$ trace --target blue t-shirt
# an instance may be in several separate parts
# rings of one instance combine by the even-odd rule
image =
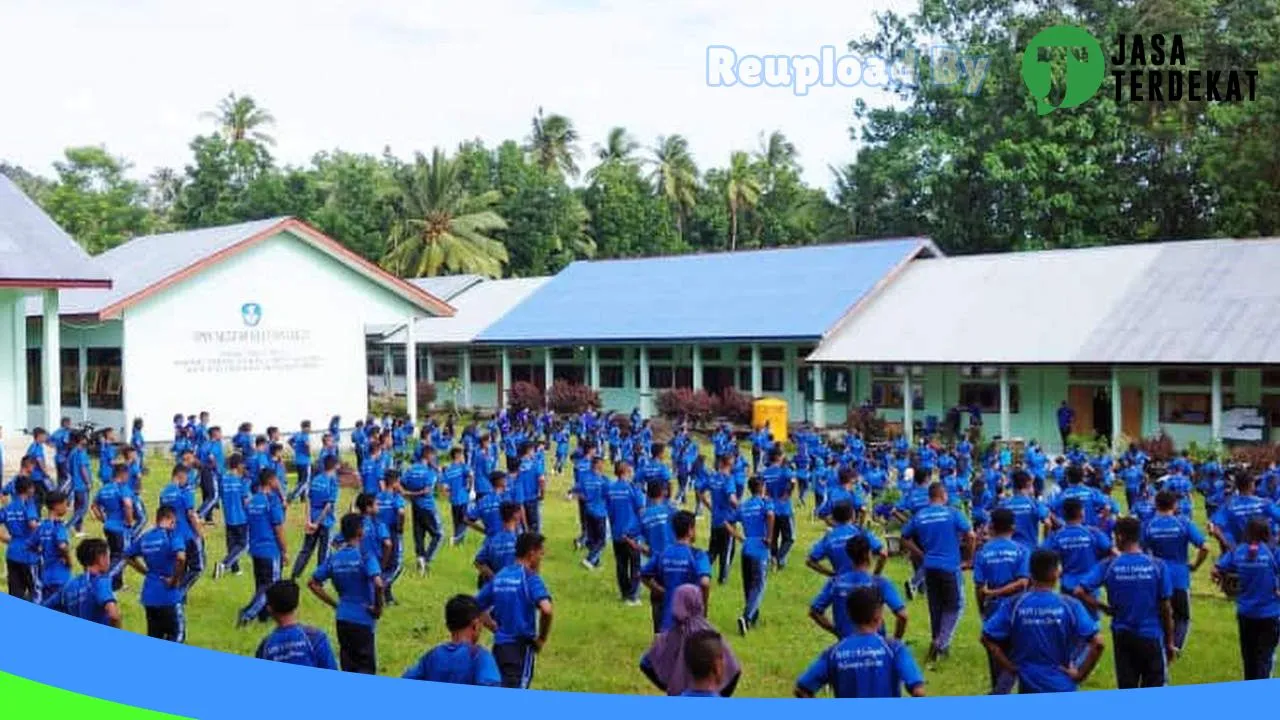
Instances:
[[[961,512],[950,506],[932,504],[914,514],[902,530],[902,537],[914,539],[924,552],[923,568],[953,572],[958,571],[961,561],[960,534],[971,532],[971,523]]]
[[[592,518],[607,518],[607,480],[593,471],[588,471],[581,479],[581,491],[586,503],[586,511]]]
[[[742,502],[732,514],[732,521],[741,524],[744,538],[743,549],[744,555],[760,561],[769,557],[768,525],[770,516],[774,515],[774,507],[772,501],[762,497],[752,496]]]
[[[671,504],[665,501],[654,504],[649,504],[642,511],[640,521],[644,540],[651,554],[659,554],[675,542],[674,531],[672,524],[672,518],[676,510]]]
[[[709,492],[711,504],[711,522],[713,527],[722,525],[732,519],[737,489],[732,476],[719,473],[713,473],[706,479],[704,487],[698,490]]]
[[[225,524],[230,527],[239,527],[245,525],[248,521],[246,509],[248,498],[248,489],[247,484],[242,476],[229,472],[221,475],[219,479],[219,493]],[[314,494],[314,483],[312,490]]]
[[[832,620],[840,638],[848,637],[856,632],[856,627],[848,614],[847,602],[849,597],[858,587],[873,587],[878,590],[883,603],[895,614],[905,610],[905,605],[892,582],[886,578],[858,570],[851,570],[828,579],[820,592],[811,603],[810,608],[819,613],[825,613],[828,607],[832,608]]]
[[[1201,530],[1189,519],[1179,516],[1158,516],[1153,518],[1143,526],[1142,539],[1143,547],[1155,557],[1164,560],[1173,590],[1190,590],[1189,546],[1193,545],[1198,548],[1204,547],[1206,539]]]
[[[310,522],[329,527],[333,527],[335,520],[334,510],[339,496],[340,486],[337,476],[321,472],[313,477],[309,493]]]
[[[260,492],[254,494],[249,501],[247,510],[249,543],[249,552],[252,557],[263,559],[279,559],[280,550],[274,529],[285,521],[282,507],[272,501],[268,494]]]
[[[766,490],[774,505],[775,515],[779,517],[793,517],[792,494],[795,477],[794,473],[787,467],[780,465],[772,465],[763,469],[760,474],[764,482]]]
[[[89,489],[89,480],[88,476],[90,463],[87,451],[83,448],[78,447],[71,450],[68,456],[68,467],[72,480],[72,487],[74,491],[84,492]],[[37,475],[41,471],[37,470],[32,475]]]
[[[403,523],[401,514],[405,506],[404,497],[399,493],[392,490],[385,490],[378,493],[376,497],[377,515],[378,521],[388,529],[394,541],[399,541],[403,528],[401,527]]]
[[[1280,521],[1280,509],[1268,499],[1251,496],[1234,496],[1216,512],[1211,520],[1233,544],[1241,542],[1244,537],[1244,530],[1251,518],[1259,516],[1266,517],[1273,525]]]
[[[501,505],[507,501],[505,493],[490,492],[477,500],[468,511],[468,520],[482,522],[486,535],[491,535],[502,529],[501,512]]]
[[[444,469],[442,480],[448,491],[451,505],[456,507],[465,506],[469,503],[469,495],[468,482],[471,472],[465,463],[452,463]]]
[[[486,536],[480,548],[475,557],[474,562],[486,565],[492,572],[496,573],[515,563],[517,535],[500,526],[497,531]]]
[[[900,642],[886,638],[877,633],[855,633],[843,639],[823,652],[797,680],[796,686],[814,695],[825,686],[830,686],[835,698],[877,698],[900,697],[903,688],[912,689],[924,683],[923,675],[908,649]]]
[[[329,639],[324,632],[314,627],[296,624],[290,626],[277,628],[264,638],[258,647],[255,656],[259,659],[301,666],[336,670],[338,668]]]
[[[95,498],[94,503],[104,514],[104,530],[118,534],[123,534],[126,528],[125,500],[128,492],[121,484],[109,481],[100,489]]]
[[[847,552],[847,545],[850,540],[860,535],[867,538],[872,553],[877,554],[884,550],[884,544],[877,536],[854,525],[846,523],[832,528],[812,546],[807,559],[815,562],[828,561],[836,574],[853,571],[853,563]]]
[[[550,600],[551,596],[540,575],[529,570],[523,565],[517,563],[509,566],[498,572],[493,579],[481,589],[476,598],[481,608],[487,610],[498,626],[494,634],[494,644],[497,645],[535,639],[537,634],[538,606],[543,600]]]
[[[607,506],[611,538],[615,543],[626,538],[634,538],[640,535],[639,515],[642,510],[644,502],[643,496],[634,484],[619,479],[607,484],[606,490]]]
[[[289,444],[294,453],[295,465],[300,466],[305,466],[310,465],[311,449],[309,433],[304,432],[299,432],[290,437]]]
[[[1173,589],[1165,562],[1141,552],[1121,554],[1098,565],[1079,585],[1091,593],[1104,586],[1107,591],[1108,604],[1113,610],[1111,628],[1113,632],[1126,632],[1163,643],[1164,639],[1161,617],[1161,603],[1171,598]]]
[[[1,510],[5,526],[11,538],[6,550],[6,560],[28,565],[35,564],[40,559],[32,544],[40,518],[39,512],[34,499],[23,500],[13,499]]]
[[[60,599],[61,609],[67,614],[99,624],[107,625],[111,623],[106,611],[106,605],[116,602],[110,576],[86,573],[75,577],[62,588]]]
[[[1049,536],[1045,541],[1043,547],[1058,553],[1061,563],[1061,588],[1063,592],[1069,593],[1096,567],[1100,560],[1110,553],[1112,546],[1110,538],[1097,529],[1080,524],[1066,526]]]
[[[1239,581],[1239,592],[1236,598],[1237,616],[1253,619],[1266,619],[1280,617],[1280,599],[1277,595],[1277,579],[1280,575],[1280,558],[1273,549],[1265,545],[1255,546],[1240,544],[1219,558],[1217,566],[1220,571],[1237,574]]]
[[[1071,664],[1073,656],[1080,644],[1089,640],[1097,634],[1099,627],[1081,602],[1058,592],[1045,590],[1031,590],[1005,602],[983,623],[983,634],[997,641],[1009,641],[1011,645],[1010,660],[1017,666],[1021,692],[1033,693],[1074,691],[1077,685],[1061,669]]]
[[[991,590],[1005,586],[1020,578],[1030,578],[1029,567],[1030,552],[1025,546],[1010,539],[997,537],[986,542],[975,556],[973,571],[973,580],[979,586]]]
[[[66,525],[63,521],[51,518],[43,521],[37,529],[36,536],[38,542],[41,567],[41,582],[47,587],[51,586],[60,587],[71,579],[71,567],[64,557],[63,548],[68,548],[67,558],[69,557],[70,539]]]
[[[999,503],[999,507],[1007,508],[1014,514],[1014,529],[1013,540],[1033,549],[1038,546],[1040,539],[1040,526],[1048,518],[1049,512],[1048,507],[1038,500],[1025,495],[1018,494],[1005,499]]]
[[[486,648],[476,645],[448,642],[434,647],[426,653],[402,675],[404,679],[440,682],[455,684],[497,687],[502,683],[494,656]]]
[[[180,486],[175,483],[171,483],[163,488],[159,496],[160,504],[170,506],[174,510],[176,517],[176,532],[185,542],[195,539],[196,535],[190,524],[190,514],[194,507],[194,495],[189,486]]]
[[[711,567],[709,559],[705,551],[682,543],[676,543],[666,548],[662,553],[653,555],[641,570],[642,577],[656,579],[663,589],[660,631],[665,632],[674,624],[672,612],[672,600],[678,587],[685,584],[700,585],[702,579],[710,579]]]
[[[411,493],[424,492],[420,495],[414,495],[410,498],[414,507],[423,510],[434,510],[436,506],[434,493],[439,474],[436,469],[422,462],[418,462],[411,465],[402,475],[401,482],[405,491]]]
[[[377,622],[368,609],[374,604],[376,588],[373,581],[381,575],[382,570],[378,558],[349,544],[329,556],[313,575],[313,579],[321,583],[332,580],[338,595],[336,620],[373,627]]]
[[[183,591],[180,587],[170,587],[168,581],[173,576],[176,566],[178,555],[185,553],[185,543],[176,531],[154,526],[131,545],[127,553],[130,558],[141,557],[146,564],[147,573],[142,586],[140,597],[141,604],[145,607],[168,607],[180,604],[183,600]]]

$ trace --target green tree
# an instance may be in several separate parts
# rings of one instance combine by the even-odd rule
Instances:
[[[596,145],[594,150],[598,164],[588,172],[586,178],[588,182],[592,181],[599,170],[608,165],[634,162],[634,153],[640,147],[623,127],[613,127],[608,133],[605,143]]]
[[[318,198],[316,206],[306,215],[306,219],[319,229],[363,257],[376,262],[385,255],[387,239],[390,234],[395,216],[395,196],[398,191],[392,169],[392,160],[335,150],[316,154],[312,159],[309,171],[313,175]]]
[[[583,193],[584,204],[589,215],[589,233],[594,241],[598,257],[613,258],[675,253],[680,251],[682,243],[670,208],[655,195],[635,163],[612,161],[597,166],[593,181]]]
[[[678,234],[684,240],[686,220],[697,204],[698,190],[698,170],[690,153],[686,138],[678,135],[660,136],[651,151],[652,157],[647,164],[652,168],[649,179],[654,185],[658,194],[668,205],[674,215]]]
[[[146,206],[146,186],[125,177],[129,166],[124,160],[111,155],[104,147],[90,147],[67,148],[63,160],[53,163],[58,179],[37,197],[46,212],[92,255],[112,248],[136,236],[150,233],[155,221]]]
[[[535,158],[535,162],[545,171],[556,171],[567,178],[575,178],[580,174],[576,162],[581,153],[577,145],[579,136],[571,120],[564,116],[556,114],[544,116],[543,109],[539,106],[537,114],[532,121],[532,131],[528,141],[528,148]]]
[[[445,270],[454,273],[473,273],[499,278],[509,255],[503,245],[489,234],[507,228],[506,222],[492,209],[499,197],[494,192],[474,197],[467,194],[459,180],[459,168],[440,148],[434,148],[429,159],[418,153],[413,162],[398,168],[395,174],[399,189],[397,217],[393,222],[383,263],[384,267],[405,276],[434,276]]]
[[[729,251],[737,250],[739,219],[741,214],[754,208],[759,200],[761,191],[761,182],[746,152],[736,151],[731,154],[729,166],[726,170],[724,191],[730,218]]]
[[[233,91],[220,101],[216,111],[202,113],[202,118],[216,122],[223,137],[230,144],[249,142],[261,145],[275,146],[275,139],[264,130],[274,125],[276,119],[267,111],[258,105],[251,96],[237,96]]]
[[[500,195],[499,212],[508,222],[508,230],[498,233],[510,254],[510,270],[513,275],[525,277],[553,274],[573,260],[592,257],[596,250],[587,230],[588,214],[578,194],[568,187],[559,171],[544,169],[534,158],[533,162],[514,141],[506,141],[495,152],[493,174],[495,186]]]

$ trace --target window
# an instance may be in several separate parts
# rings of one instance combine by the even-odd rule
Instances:
[[[1273,388],[1280,389],[1280,369],[1268,369],[1261,372],[1261,385],[1265,388]]]
[[[1266,415],[1269,424],[1273,427],[1280,426],[1280,394],[1265,394],[1261,396],[1261,406]]]
[[[575,356],[574,349],[575,348],[570,347],[566,348],[555,348],[551,349],[552,358],[556,360],[573,360]]]
[[[600,361],[612,360],[615,361],[622,361],[624,358],[624,350],[621,348],[611,347],[613,348],[598,348],[597,355]]]
[[[367,373],[370,376],[377,376],[379,377],[384,375],[384,359],[381,348],[375,347],[369,347],[367,351],[366,359]]]
[[[492,364],[479,364],[479,365],[472,363],[470,374],[472,383],[497,383],[498,370],[497,366]]]
[[[677,366],[675,369],[675,386],[681,388],[693,388],[693,371],[691,366]]]
[[[60,375],[61,381],[61,405],[65,407],[80,407],[79,348],[65,348],[60,351],[61,367]]]
[[[850,374],[847,368],[839,367],[826,367],[822,374],[824,386],[824,401],[831,402],[848,402],[851,395]],[[799,386],[806,397],[813,398],[812,382],[814,370],[813,366],[799,367]]]
[[[983,413],[998,413],[1000,409],[1000,388],[998,384],[984,383],[961,383],[959,387],[959,404],[966,407],[976,405]],[[1010,404],[1010,413],[1018,413],[1020,405],[1020,393],[1018,384],[1010,384],[1009,388]]]
[[[762,368],[762,391],[767,392],[782,392],[784,389],[784,373],[782,367],[771,366]]]
[[[553,378],[556,382],[562,380],[573,384],[585,384],[585,370],[583,366],[574,364],[556,364],[553,368]]]
[[[532,351],[527,348],[511,348],[507,350],[510,360],[528,360],[532,358]]]
[[[1108,366],[1094,365],[1087,365],[1083,366],[1071,366],[1068,371],[1070,380],[1103,381],[1109,381],[1111,378],[1111,370]]]
[[[670,388],[674,387],[674,373],[671,367],[667,366],[651,366],[649,369],[649,384],[651,388]]]
[[[993,366],[970,365],[960,367],[960,376],[964,378],[994,380],[998,380],[1000,376],[1000,366]],[[1011,367],[1007,369],[1006,377],[1013,378],[1017,376],[1017,368]]]
[[[670,361],[673,357],[673,350],[669,347],[661,347],[657,348],[648,348],[648,357],[650,361]]]
[[[752,358],[752,351],[750,346],[739,346],[737,353],[738,360],[744,362],[750,362]]]
[[[872,402],[875,407],[887,409],[899,409],[903,407],[902,383],[898,381],[878,381],[872,381]],[[912,386],[913,395],[912,406],[913,410],[924,410],[924,388],[923,383],[913,381]]]
[[[752,370],[748,367],[740,367],[738,370],[738,389],[745,392],[752,392]]]
[[[784,349],[780,347],[763,347],[761,353],[762,360],[766,362],[784,362]]]
[[[123,408],[122,399],[122,357],[121,350],[117,348],[90,348],[87,352],[86,388],[90,408],[118,410]]]
[[[872,375],[875,377],[901,378],[908,371],[908,366],[900,365],[876,365],[872,367]],[[924,366],[910,366],[910,373],[912,377],[923,377],[924,373]]]
[[[403,347],[393,347],[392,352],[392,376],[404,377],[406,373],[405,351]]]
[[[1189,368],[1165,368],[1158,371],[1159,384],[1163,386],[1210,386],[1212,382],[1212,374],[1210,370]],[[1230,387],[1234,385],[1234,371],[1224,369],[1221,373],[1222,387]]]
[[[1211,423],[1211,395],[1207,393],[1188,393],[1166,392],[1159,395],[1159,422],[1178,424],[1205,425]],[[1234,394],[1224,392],[1222,404],[1224,408],[1234,405]],[[1266,398],[1264,395],[1264,406]]]
[[[42,375],[41,350],[37,348],[30,348],[26,350],[27,364],[27,402],[31,405],[40,405],[42,401]]]
[[[719,361],[721,358],[721,349],[718,347],[703,347],[698,350],[700,351],[702,360],[707,361]]]
[[[622,366],[614,365],[602,365],[600,368],[600,386],[603,388],[620,388],[624,387],[625,376]]]
[[[434,364],[434,382],[438,384],[446,382],[454,378],[460,378],[459,367],[455,360],[451,359],[445,362],[436,361]]]
[[[532,366],[524,363],[519,365],[512,365],[511,370],[511,379],[513,384],[517,382],[532,382],[533,378]]]

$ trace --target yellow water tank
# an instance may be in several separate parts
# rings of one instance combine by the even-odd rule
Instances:
[[[754,401],[752,411],[752,425],[754,429],[766,424],[774,441],[780,443],[785,443],[788,439],[788,407],[786,401],[776,398],[762,398]]]

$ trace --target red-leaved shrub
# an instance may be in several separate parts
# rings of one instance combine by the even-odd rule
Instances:
[[[522,381],[513,383],[508,393],[508,407],[514,411],[526,410],[533,411],[541,411],[544,406],[544,396],[542,391],[532,383]]]
[[[715,398],[702,389],[694,390],[687,388],[679,388],[661,391],[656,398],[656,405],[658,412],[662,417],[670,419],[684,418],[696,425],[701,425],[711,420],[714,415],[716,405]]]
[[[714,409],[715,415],[737,424],[747,425],[751,424],[753,402],[750,396],[733,388],[725,388],[718,397]]]
[[[556,380],[547,394],[547,402],[550,409],[559,414],[579,414],[590,408],[598,408],[600,404],[598,393],[586,385],[574,384],[561,380]]]

